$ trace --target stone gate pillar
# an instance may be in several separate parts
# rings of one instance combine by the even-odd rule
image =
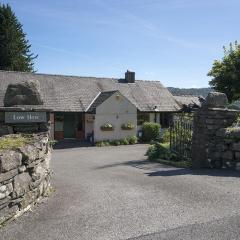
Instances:
[[[216,132],[221,128],[225,128],[232,125],[236,118],[239,112],[235,110],[231,110],[226,108],[228,100],[225,94],[217,92],[211,92],[206,99],[206,101],[200,109],[195,113],[194,118],[193,128],[192,149],[192,155],[193,167],[196,168],[210,167],[210,162],[215,160],[220,157],[215,150],[215,144]]]
[[[44,108],[44,102],[42,99],[42,95],[40,90],[40,86],[39,82],[35,80],[36,81],[28,81],[20,83],[14,84],[9,84],[5,94],[4,103],[4,107],[0,109],[0,137],[4,135],[16,133],[28,133],[49,132],[50,128],[49,119],[49,114],[52,110]]]

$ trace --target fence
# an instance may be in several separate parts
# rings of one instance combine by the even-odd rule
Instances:
[[[192,144],[193,124],[193,114],[186,114],[181,113],[177,114],[174,114],[171,126],[170,127],[170,147],[171,151],[175,153],[182,159],[191,160],[191,148]]]

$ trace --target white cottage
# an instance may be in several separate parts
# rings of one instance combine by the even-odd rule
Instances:
[[[9,84],[14,84],[26,81],[35,81],[39,82],[43,103],[43,108],[52,109],[50,116],[52,133],[52,137],[58,140],[66,138],[75,138],[81,140],[89,140],[93,134],[95,141],[106,140],[121,139],[129,136],[136,135],[145,121],[150,121],[160,123],[162,127],[168,127],[172,113],[180,111],[181,107],[171,93],[162,85],[160,81],[153,81],[135,80],[135,73],[127,71],[124,79],[110,78],[80,77],[72,76],[55,75],[31,73],[0,71],[0,108],[4,106],[4,95]],[[0,122],[5,118],[2,115]]]

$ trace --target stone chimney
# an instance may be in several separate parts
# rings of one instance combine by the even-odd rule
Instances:
[[[135,83],[135,72],[134,72],[127,70],[127,72],[125,74],[125,79],[126,83]]]

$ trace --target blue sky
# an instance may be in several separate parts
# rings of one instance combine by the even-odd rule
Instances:
[[[23,26],[29,40],[32,45],[32,51],[39,55],[36,61],[36,71],[43,73],[50,73],[87,76],[122,77],[127,69],[135,71],[137,79],[148,80],[160,80],[165,86],[186,87],[206,87],[210,78],[206,76],[211,67],[214,60],[222,57],[223,53],[222,47],[233,41],[240,39],[239,25],[240,21],[240,0],[122,0],[43,0],[39,1],[27,0],[0,0],[1,3],[9,3],[12,7]]]

